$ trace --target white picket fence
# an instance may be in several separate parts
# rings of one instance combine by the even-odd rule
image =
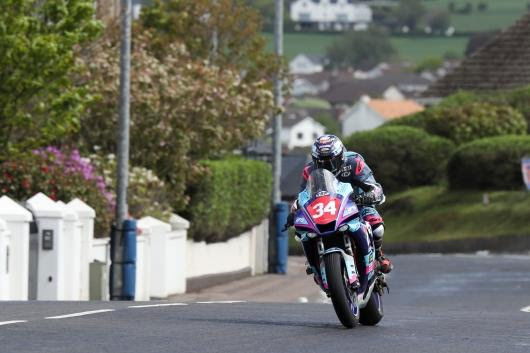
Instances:
[[[108,299],[108,274],[110,267],[110,251],[109,238],[94,238],[95,211],[81,200],[75,199],[67,203],[55,202],[40,192],[27,201],[24,207],[6,196],[0,197],[0,300],[71,300]],[[138,220],[136,279],[136,291],[135,300],[149,300],[186,292],[186,281],[191,278],[215,275],[249,269],[253,275],[263,273],[267,270],[268,226],[266,221],[247,232],[226,242],[213,244],[197,243],[187,239],[188,221],[174,214],[168,224],[150,216]],[[38,233],[30,234],[30,224],[35,217]],[[99,265],[100,271],[90,273],[91,263]]]

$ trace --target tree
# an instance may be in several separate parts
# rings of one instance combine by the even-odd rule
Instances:
[[[412,31],[416,31],[418,24],[426,13],[426,10],[421,0],[401,0],[396,10],[396,15],[397,19],[401,26],[406,26]]]
[[[0,4],[0,151],[26,150],[44,145],[58,139],[76,130],[84,106],[90,98],[85,89],[74,84],[72,75],[81,68],[75,60],[74,48],[95,38],[100,30],[100,24],[93,18],[93,5],[91,0],[2,0]]]
[[[351,67],[363,69],[370,69],[381,62],[387,60],[395,55],[396,51],[386,34],[380,30],[376,29],[371,29],[367,31],[355,31],[346,33],[332,44],[327,50],[328,57],[332,66],[337,67]]]
[[[169,43],[164,50],[164,56],[157,57],[151,46],[155,36],[149,30],[135,34],[132,56],[131,105],[131,150],[130,155],[132,164],[151,169],[170,186],[173,205],[178,211],[187,203],[185,192],[189,181],[200,171],[199,160],[221,155],[260,135],[264,128],[267,115],[274,107],[268,81],[264,79],[248,82],[242,80],[239,71],[220,67],[191,56],[184,44],[177,42]],[[117,105],[119,74],[119,59],[116,54],[119,48],[118,30],[110,31],[105,37],[83,52],[83,60],[90,69],[82,80],[96,97],[82,121],[78,142],[86,151],[98,146],[101,152],[114,152],[115,132],[117,128]]]
[[[444,10],[436,10],[428,14],[427,23],[435,33],[442,33],[447,30],[450,25],[450,15],[448,11]]]
[[[142,24],[145,28],[157,32],[152,44],[158,58],[163,56],[168,44],[178,41],[184,44],[192,57],[206,60],[220,67],[225,67],[237,70],[244,74],[243,79],[248,82],[271,77],[276,73],[281,62],[272,54],[266,52],[266,40],[261,34],[261,19],[259,13],[253,9],[243,5],[239,0],[155,0],[152,6],[147,7],[142,13],[141,20]]]

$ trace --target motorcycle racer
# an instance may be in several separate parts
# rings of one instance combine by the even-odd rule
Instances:
[[[312,147],[312,161],[307,164],[303,171],[303,178],[301,186],[301,191],[305,189],[309,176],[314,169],[321,168],[326,169],[333,173],[340,182],[350,183],[354,191],[355,201],[359,206],[362,219],[371,225],[376,251],[376,256],[381,272],[388,273],[392,270],[393,266],[390,260],[384,255],[382,248],[384,229],[384,223],[375,206],[384,203],[385,197],[381,185],[376,182],[372,172],[360,154],[348,151],[338,137],[333,135],[323,135],[316,139]],[[310,242],[302,242],[311,268],[317,268],[318,258],[318,252],[314,244]],[[294,202],[287,222],[286,227],[293,225],[294,214],[299,206]]]

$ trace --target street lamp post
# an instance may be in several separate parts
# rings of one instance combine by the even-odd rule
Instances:
[[[124,222],[127,218],[128,212],[127,199],[129,152],[130,99],[130,84],[132,15],[132,0],[121,0],[121,40],[120,63],[120,91],[119,114],[119,122],[117,140],[117,162],[116,209],[115,220],[116,218],[115,230],[112,234],[113,238],[112,255],[111,288],[110,299],[121,299],[123,286],[123,264],[124,238],[122,230]]]

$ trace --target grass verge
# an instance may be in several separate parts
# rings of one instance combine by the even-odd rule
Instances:
[[[432,186],[412,189],[401,193],[390,196],[381,210],[386,226],[385,243],[402,242],[428,242],[432,241],[486,237],[496,237],[514,235],[530,235],[530,193],[522,191],[502,191],[488,192],[489,204],[483,204],[483,192],[475,191],[463,191],[459,192],[449,191],[440,186]]]

